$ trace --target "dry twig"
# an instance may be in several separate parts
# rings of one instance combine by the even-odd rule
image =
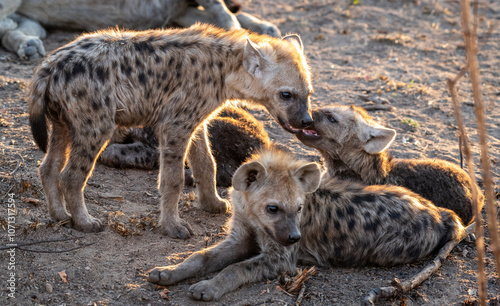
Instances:
[[[442,266],[443,263],[454,247],[462,241],[467,236],[474,232],[475,224],[473,223],[466,228],[464,236],[456,240],[450,241],[441,248],[438,254],[431,263],[424,267],[424,269],[410,279],[402,283],[396,278],[392,281],[392,286],[384,287],[379,287],[371,290],[363,299],[363,305],[374,305],[374,303],[377,299],[382,298],[397,297],[411,290],[419,285]]]
[[[27,249],[23,247],[33,245],[46,243],[59,242],[78,239],[80,239],[84,237],[82,236],[80,237],[73,237],[57,239],[48,240],[44,240],[31,242],[16,244],[10,244],[6,246],[2,247],[0,247],[0,250],[16,248],[20,250],[31,252],[42,253],[62,253],[67,252],[89,246],[94,244],[94,242],[85,244],[75,247],[67,249],[57,250],[45,250]]]

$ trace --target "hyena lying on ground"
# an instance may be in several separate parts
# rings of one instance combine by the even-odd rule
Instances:
[[[382,127],[372,120],[365,110],[359,107],[338,105],[318,109],[313,111],[313,125],[297,135],[298,139],[308,146],[318,149],[324,159],[330,175],[342,179],[362,182],[369,185],[376,184],[388,184],[406,187],[431,201],[437,206],[453,210],[462,220],[463,224],[468,225],[474,221],[472,194],[472,188],[476,189],[479,195],[479,204],[481,209],[484,203],[484,197],[465,171],[456,165],[447,161],[436,159],[394,159],[384,150],[394,141],[396,131]]]
[[[184,27],[188,27],[198,22],[213,24],[229,30],[243,28],[259,33],[277,37],[281,36],[278,28],[274,25],[243,12],[239,12],[241,5],[233,0],[110,0],[103,1],[89,0],[0,0],[0,37],[3,46],[20,57],[32,59],[45,56],[45,50],[41,39],[45,38],[46,32],[42,25],[54,28],[94,31],[112,27],[140,30],[176,25]]]
[[[295,160],[291,155],[273,150],[262,152],[241,166],[233,175],[233,188],[230,192],[233,206],[233,214],[229,222],[230,230],[227,238],[217,245],[197,252],[178,265],[154,268],[150,273],[148,281],[162,285],[170,285],[185,279],[223,270],[214,277],[192,285],[189,290],[193,298],[206,301],[216,299],[246,283],[275,278],[283,271],[294,273],[297,263],[331,266],[350,267],[370,265],[390,266],[418,261],[441,248],[449,242],[456,243],[464,237],[465,231],[457,215],[452,211],[434,206],[431,202],[403,187],[391,186],[368,186],[324,176],[319,189],[320,173],[318,164]]]
[[[29,108],[31,129],[38,146],[47,153],[39,170],[51,217],[57,220],[71,219],[78,230],[89,232],[102,230],[101,222],[89,214],[84,203],[83,190],[99,154],[113,134],[115,126],[152,126],[159,138],[160,158],[159,190],[161,195],[161,215],[158,223],[162,232],[174,238],[188,238],[193,233],[188,223],[180,219],[177,206],[184,179],[184,160],[189,147],[189,157],[193,175],[199,183],[197,186],[201,208],[213,212],[226,212],[230,203],[217,195],[215,183],[215,166],[207,141],[205,120],[228,100],[241,99],[264,106],[277,121],[288,131],[296,133],[313,122],[309,112],[309,97],[312,90],[309,71],[300,37],[292,34],[281,39],[249,33],[243,30],[226,31],[207,25],[196,25],[187,29],[153,30],[141,32],[105,31],[84,35],[50,54],[36,72],[30,87]],[[205,130],[191,141],[192,136],[199,126]],[[46,118],[52,123],[49,144]]]
[[[232,106],[226,106],[206,124],[211,151],[216,163],[216,181],[218,186],[227,187],[231,185],[232,176],[236,169],[259,148],[271,145],[269,137],[262,124],[246,111],[240,108]],[[158,139],[151,127],[140,128],[136,127],[130,128],[121,127],[116,130],[107,147],[101,154],[98,161],[110,167],[123,168],[158,169],[159,163]],[[185,176],[185,184],[189,186],[194,184],[190,169],[186,169]]]

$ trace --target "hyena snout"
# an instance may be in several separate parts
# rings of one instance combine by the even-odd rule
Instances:
[[[293,128],[298,129],[302,129],[310,126],[313,122],[313,120],[309,111],[308,102],[305,102],[300,104],[297,108],[291,109],[290,109],[288,113],[289,123]]]
[[[288,218],[282,222],[278,222],[278,225],[276,227],[277,237],[276,237],[279,243],[285,246],[288,246],[297,243],[301,239],[301,235],[300,231],[298,227],[296,218]]]

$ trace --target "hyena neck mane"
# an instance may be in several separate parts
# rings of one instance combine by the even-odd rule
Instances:
[[[355,150],[349,148],[335,152],[321,151],[321,155],[323,156],[328,172],[330,176],[345,180],[359,181],[369,185],[385,184],[388,176],[392,168],[392,156],[385,151],[380,152],[376,154],[370,154],[362,150]]]

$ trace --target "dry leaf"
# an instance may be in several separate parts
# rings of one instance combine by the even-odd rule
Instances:
[[[32,204],[37,206],[41,204],[41,200],[33,198],[22,197],[22,195],[20,198],[23,202]]]
[[[61,279],[64,283],[68,283],[67,275],[65,270],[58,272],[59,275]]]
[[[169,293],[171,292],[167,289],[163,289],[162,291],[159,291],[159,294],[162,299],[166,300],[170,300],[169,295],[168,297],[168,293]]]

